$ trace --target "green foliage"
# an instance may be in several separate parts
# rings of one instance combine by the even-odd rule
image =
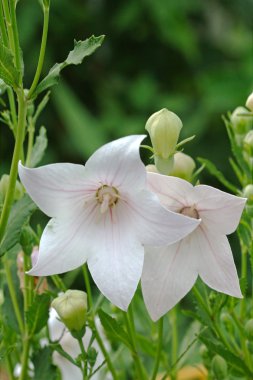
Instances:
[[[16,68],[15,69],[13,56],[10,50],[1,43],[0,46],[0,77],[6,84],[15,88],[18,86],[19,74],[18,70]]]
[[[30,334],[32,335],[39,332],[47,323],[49,317],[50,295],[46,293],[40,295],[39,294],[34,298],[33,302],[27,311],[26,314],[27,323]]]
[[[21,233],[21,229],[23,225],[27,223],[30,217],[37,207],[28,195],[26,195],[14,204],[11,211],[8,225],[3,239],[0,245],[0,256],[1,256],[14,247],[19,242]]]
[[[50,70],[48,74],[39,84],[33,94],[34,99],[40,93],[57,84],[58,84],[61,70],[70,65],[77,65],[82,63],[83,59],[88,56],[92,54],[98,47],[100,47],[104,39],[104,36],[94,37],[96,36],[92,36],[84,41],[74,41],[74,48],[69,54],[64,62],[55,64]]]
[[[132,347],[130,339],[128,335],[121,325],[117,322],[117,320],[113,318],[102,310],[101,308],[98,312],[98,315],[100,319],[102,325],[108,338],[113,341],[116,342],[120,341],[124,344],[131,349],[132,349]]]
[[[39,131],[39,135],[36,138],[35,144],[34,145],[32,149],[31,157],[30,162],[30,167],[35,167],[42,159],[44,155],[45,151],[47,147],[48,142],[47,138],[47,134],[46,130],[44,126],[42,126]]]
[[[59,380],[58,372],[56,367],[52,364],[52,352],[50,348],[46,347],[36,352],[33,358],[34,370],[34,375],[33,379],[36,380]]]

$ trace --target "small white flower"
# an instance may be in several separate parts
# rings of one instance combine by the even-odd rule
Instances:
[[[81,265],[87,261],[89,269],[94,280],[101,292],[113,303],[126,311],[140,279],[143,266],[144,254],[143,245],[159,246],[174,243],[192,231],[199,222],[191,218],[185,218],[181,215],[170,212],[162,207],[156,195],[147,189],[145,165],[141,162],[139,154],[139,144],[145,136],[128,136],[105,145],[96,151],[87,162],[85,166],[65,163],[49,165],[33,169],[19,165],[19,175],[28,193],[34,201],[51,218],[42,235],[39,250],[39,258],[29,274],[40,276],[49,275],[69,271]]]
[[[203,185],[193,186],[185,180],[153,173],[148,173],[148,180],[150,189],[157,193],[162,204],[171,210],[200,221],[200,223],[193,232],[180,241],[170,246],[158,247],[147,247],[146,249],[142,279],[142,290],[146,306],[153,320],[157,320],[182,299],[193,286],[198,276],[209,286],[216,290],[238,298],[242,297],[235,265],[229,243],[225,235],[230,234],[236,230],[245,204],[246,199],[234,196],[209,186]]]

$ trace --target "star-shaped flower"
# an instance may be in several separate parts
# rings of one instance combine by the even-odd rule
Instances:
[[[199,222],[191,218],[185,218],[162,207],[156,195],[147,190],[146,175],[145,167],[139,158],[139,144],[145,136],[141,135],[122,138],[105,145],[96,151],[87,162],[85,166],[65,163],[49,165],[33,169],[19,165],[19,175],[28,193],[41,210],[52,218],[46,227],[42,235],[39,250],[39,258],[29,274],[40,276],[49,275],[66,272],[78,267],[87,261],[89,269],[94,280],[100,290],[112,303],[125,310],[131,300],[140,279],[144,260],[144,244],[157,246],[174,243],[192,231]]]
[[[153,173],[148,173],[149,188],[157,194],[162,204],[172,211],[179,213],[200,221],[200,223],[193,232],[180,241],[170,246],[158,247],[147,247],[146,249],[142,279],[142,290],[146,306],[153,320],[157,320],[168,311],[184,297],[193,286],[198,276],[210,287],[216,290],[238,298],[242,297],[235,265],[229,243],[225,235],[230,234],[237,228],[245,203],[246,199],[234,196],[209,186],[203,185],[193,186],[185,180]]]

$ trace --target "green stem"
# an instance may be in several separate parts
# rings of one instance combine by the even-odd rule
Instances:
[[[2,39],[5,46],[8,47],[8,36],[6,30],[6,26],[4,20],[4,16],[3,12],[2,3],[0,5],[0,27]]]
[[[24,252],[24,312],[27,312],[32,301],[32,293],[33,289],[32,285],[33,277],[26,274],[27,271],[30,270],[31,266],[31,257],[27,255]]]
[[[30,163],[33,146],[34,138],[35,129],[34,124],[32,118],[29,118],[28,135],[28,146],[26,160],[26,166],[29,167],[30,167]]]
[[[0,223],[0,242],[2,241],[6,228],[11,208],[13,201],[15,189],[18,170],[18,163],[22,150],[25,129],[26,123],[26,100],[24,94],[24,92],[20,90],[18,93],[18,105],[19,109],[18,114],[18,120],[17,133],[14,150],[10,171],[9,184],[4,202]]]
[[[8,353],[6,356],[6,362],[8,370],[8,372],[9,380],[15,380],[15,378],[13,372],[13,367],[11,359],[11,357]]]
[[[171,310],[170,315],[170,321],[172,332],[172,364],[176,363],[177,359],[178,351],[178,339],[177,320],[177,308],[176,306]],[[173,370],[171,375],[172,379],[176,379],[177,375],[177,367],[175,366]]]
[[[130,305],[127,313],[123,312],[127,330],[131,341],[132,347],[132,355],[138,374],[138,380],[142,380],[146,378],[145,374],[143,370],[142,365],[137,352],[137,348],[135,332],[135,328],[133,322],[133,317],[131,305]]]
[[[12,279],[12,276],[8,258],[7,259],[6,254],[2,259],[4,267],[8,286],[13,307],[15,313],[19,328],[21,333],[23,333],[24,329],[24,326],[22,316],[19,307],[17,297]]]
[[[245,279],[247,276],[247,249],[242,242],[240,238],[241,252],[242,257],[241,262],[241,279]],[[241,299],[240,304],[240,319],[242,320],[245,314],[246,310],[246,297],[245,297]]]
[[[77,340],[78,340],[79,345],[81,352],[84,364],[82,370],[83,376],[83,380],[87,380],[88,379],[87,374],[87,355],[85,351],[84,345],[82,340],[83,339],[79,337]]]
[[[11,114],[13,126],[14,126],[14,136],[16,136],[17,120],[16,108],[15,101],[12,89],[9,86],[7,89],[8,99],[9,101]]]
[[[155,363],[152,375],[151,380],[155,380],[157,376],[161,355],[162,350],[163,334],[163,316],[158,322],[158,342],[156,356]]]
[[[53,281],[56,287],[60,290],[64,292],[67,290],[67,289],[64,283],[60,277],[58,276],[60,275],[52,275],[51,278]]]
[[[49,5],[43,7],[44,13],[44,17],[43,28],[41,45],[40,50],[38,63],[36,71],[33,82],[29,91],[28,96],[28,100],[32,95],[39,81],[44,61],[45,54],[46,48],[48,31],[49,19]]]
[[[23,348],[23,352],[21,366],[21,373],[19,379],[20,380],[27,380],[27,376],[28,362],[29,357],[30,341],[28,336],[24,336],[26,337],[22,340],[24,341]]]
[[[88,300],[89,311],[90,309],[91,311],[93,306],[92,295],[91,288],[89,279],[89,275],[87,267],[87,264],[86,264],[82,266],[82,270],[84,278],[85,284]]]

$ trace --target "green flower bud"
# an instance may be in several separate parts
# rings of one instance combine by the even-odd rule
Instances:
[[[252,130],[248,132],[244,138],[243,143],[244,149],[248,154],[251,157],[253,157],[253,130]]]
[[[247,338],[249,341],[253,341],[253,319],[249,319],[251,320],[248,320],[245,326],[245,331]]]
[[[249,201],[253,201],[253,184],[248,184],[243,190],[243,196],[247,198],[248,198]]]
[[[149,133],[154,150],[154,154],[160,158],[166,160],[174,154],[179,136],[180,131],[182,127],[182,123],[180,119],[177,115],[167,109],[163,109],[150,116],[146,124],[145,128]]]
[[[166,159],[164,159],[159,156],[154,155],[156,156],[154,157],[155,163],[155,165],[159,173],[166,175],[170,175],[171,172],[173,168],[174,164],[174,158],[173,156]]]
[[[223,357],[219,356],[220,355],[215,355],[213,359],[211,364],[212,370],[214,375],[217,380],[225,379],[227,375],[227,364]]]
[[[3,175],[2,176],[0,182],[0,190],[1,198],[4,200],[9,184],[9,175],[5,174]],[[23,197],[24,192],[23,188],[19,181],[17,179],[16,183],[14,195],[14,200],[18,200]]]
[[[236,135],[244,135],[251,129],[252,125],[252,117],[248,116],[249,112],[245,107],[240,106],[235,109],[232,114],[230,119],[234,130]]]
[[[174,165],[170,175],[184,179],[188,181],[191,181],[192,175],[194,170],[196,166],[194,160],[189,156],[181,152],[177,152],[174,156]]]
[[[206,346],[207,345],[202,344],[200,347],[199,351],[202,358],[206,359],[207,357],[208,359],[209,353],[208,355],[208,350]]]
[[[70,331],[80,331],[84,328],[86,320],[87,304],[87,295],[85,292],[78,290],[68,290],[63,294],[54,299],[52,303],[52,307],[56,310],[61,320]]]
[[[253,112],[253,91],[248,97],[246,101],[246,107]]]

